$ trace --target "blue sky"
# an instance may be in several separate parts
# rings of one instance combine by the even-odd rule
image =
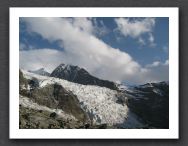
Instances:
[[[168,80],[168,74],[169,30],[169,19],[164,17],[152,18],[127,18],[100,17],[96,18],[20,18],[20,32],[19,36],[20,40],[20,68],[34,70],[44,66],[50,73],[60,62],[69,64],[78,65],[85,68],[92,74],[100,78],[116,81],[122,81],[134,83],[140,83],[156,81]],[[139,77],[135,76],[139,75],[134,72],[140,73]]]

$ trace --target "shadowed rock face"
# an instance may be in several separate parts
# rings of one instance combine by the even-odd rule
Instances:
[[[39,104],[47,106],[47,107],[61,109],[66,112],[66,113],[71,114],[79,120],[81,121],[85,121],[86,120],[86,116],[84,111],[81,108],[79,104],[79,101],[76,96],[72,93],[64,89],[61,85],[55,84],[50,84],[52,85],[48,85],[42,88],[36,88],[32,91],[31,95],[31,99],[32,97],[34,101],[35,102]]]
[[[64,79],[69,81],[85,85],[95,85],[103,87],[106,87],[111,89],[116,90],[117,88],[115,84],[115,83],[106,80],[102,80],[95,77],[89,74],[85,69],[81,68],[77,67],[79,66],[75,66],[69,65],[61,64],[52,72],[50,76],[53,77]]]
[[[164,82],[159,82],[161,83],[147,83],[147,84],[135,87],[134,86],[133,92],[127,92],[125,93],[129,96],[131,96],[128,101],[128,105],[132,111],[138,115],[140,117],[147,123],[149,127],[159,128],[168,129],[169,127],[169,87],[168,83]]]

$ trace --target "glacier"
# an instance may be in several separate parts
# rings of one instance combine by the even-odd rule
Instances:
[[[25,78],[29,79],[36,78],[39,82],[39,88],[43,88],[47,85],[54,84],[56,83],[62,86],[67,90],[72,92],[72,93],[76,95],[79,101],[81,108],[87,113],[94,124],[107,124],[111,126],[115,125],[119,125],[122,128],[142,128],[144,125],[135,114],[131,112],[127,104],[120,104],[115,101],[117,101],[118,91],[109,89],[110,88],[95,86],[97,85],[84,85],[57,78],[45,76],[43,76],[23,70],[22,71],[23,73]],[[23,100],[23,98],[20,99]],[[35,108],[35,106],[32,107]]]

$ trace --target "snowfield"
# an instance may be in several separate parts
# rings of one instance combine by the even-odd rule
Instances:
[[[39,80],[39,87],[41,88],[49,84],[52,84],[57,83],[63,86],[66,90],[70,91],[77,96],[78,99],[82,108],[87,112],[89,116],[93,121],[93,123],[98,124],[106,123],[110,125],[121,125],[121,127],[126,128],[136,128],[143,127],[142,123],[138,121],[137,117],[132,113],[130,112],[128,107],[126,104],[122,105],[123,104],[116,103],[118,94],[117,91],[102,87],[91,85],[83,85],[67,81],[62,79],[51,77],[43,76],[28,72],[24,70],[22,70],[23,73],[25,78],[29,79],[36,78]]]

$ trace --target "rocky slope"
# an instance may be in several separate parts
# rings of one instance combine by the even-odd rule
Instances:
[[[151,128],[157,128],[168,129],[169,127],[169,87],[168,82],[161,82],[157,83],[148,83],[143,85],[130,87],[131,88],[121,89],[124,94],[128,97],[128,102],[127,102],[130,109],[132,111],[140,117],[141,117],[144,122]]]
[[[77,66],[61,64],[51,73],[51,75],[49,76],[54,77],[67,80],[72,82],[81,84],[86,85],[98,85],[96,86],[111,88],[109,89],[115,90],[117,89],[115,83],[106,80],[102,80],[95,77],[91,75],[84,69]]]
[[[32,100],[32,102],[40,105],[41,106],[45,106],[52,109],[62,110],[63,112],[72,116],[78,121],[83,124],[82,126],[86,124],[93,125],[89,127],[91,128],[96,127],[102,125],[106,125],[106,127],[117,128],[140,128],[144,126],[138,119],[137,121],[137,116],[130,111],[125,103],[117,101],[122,98],[120,94],[116,91],[108,88],[96,86],[88,85],[83,85],[71,82],[57,78],[51,77],[42,76],[32,73],[25,71],[23,71],[24,80],[27,80],[28,84],[27,87],[22,87],[20,94],[25,97],[27,97]]]
[[[80,106],[77,96],[75,95],[71,92],[64,89],[61,85],[55,84],[46,85],[45,87],[40,88],[38,79],[34,77],[29,79],[25,78],[22,72],[20,70],[20,106],[22,106],[21,110],[23,111],[24,107],[29,109],[32,108],[32,110],[40,109],[47,109],[48,113],[50,108],[52,113],[53,110],[56,114],[61,113],[63,113],[62,112],[74,117],[74,121],[78,121],[83,123],[84,124],[89,122],[86,120],[89,120],[86,114]],[[43,106],[45,107],[47,108],[43,108]]]
[[[68,114],[67,114],[61,110],[54,109],[43,106],[33,102],[32,100],[26,97],[20,96],[19,116],[20,121],[19,123],[19,127],[22,129],[37,129],[35,128],[42,129],[53,129],[66,128],[64,129],[73,128],[79,128],[82,124],[78,121],[72,116]]]

